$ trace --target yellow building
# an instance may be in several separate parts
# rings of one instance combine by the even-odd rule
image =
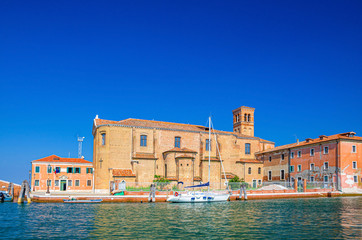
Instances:
[[[112,184],[123,180],[127,182],[150,183],[154,180],[154,175],[160,175],[172,181],[182,181],[190,184],[208,181],[208,162],[209,150],[211,155],[211,184],[220,184],[223,178],[221,163],[216,150],[216,143],[220,151],[227,178],[238,177],[253,185],[261,182],[263,178],[262,162],[256,161],[254,153],[275,147],[273,142],[254,137],[254,108],[243,106],[233,111],[233,119],[234,132],[230,132],[215,130],[216,135],[212,137],[210,144],[208,142],[208,128],[204,126],[137,119],[129,119],[118,121],[103,120],[96,117],[93,125],[94,147],[93,160],[96,192],[109,192]]]

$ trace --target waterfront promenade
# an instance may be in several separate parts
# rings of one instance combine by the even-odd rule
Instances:
[[[116,203],[123,202],[144,203],[148,202],[149,192],[142,191],[140,192],[125,192],[124,195],[93,194],[89,193],[65,194],[57,193],[51,194],[39,193],[35,193],[31,194],[33,202],[49,202],[47,203],[63,202],[63,199],[68,199],[70,196],[80,200],[100,199],[104,200],[101,202]],[[321,189],[318,191],[300,192],[292,190],[280,190],[258,191],[247,191],[247,200],[274,199],[303,198],[333,197],[350,196],[361,196],[362,198],[362,193],[343,193],[336,191],[332,191],[325,189]],[[166,202],[167,197],[175,193],[171,191],[169,192],[156,192],[155,202]],[[240,191],[233,191],[230,197],[229,201],[234,201],[245,200],[243,195],[240,199]]]

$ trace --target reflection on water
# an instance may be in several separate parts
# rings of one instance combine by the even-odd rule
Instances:
[[[21,205],[9,203],[0,204],[0,239],[20,239],[48,238],[66,239],[127,238],[131,239],[140,238],[158,238],[162,239],[177,238],[243,239],[250,238],[279,238],[310,239],[361,238],[362,218],[361,206],[362,198],[319,198],[317,199],[301,199],[271,200],[240,202],[188,204],[171,204],[167,203],[147,204],[134,203],[108,204],[76,204],[72,205],[62,204],[39,204]]]

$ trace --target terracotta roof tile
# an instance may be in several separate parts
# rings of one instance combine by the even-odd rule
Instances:
[[[195,176],[194,179],[194,181],[202,181],[202,178],[198,176]]]
[[[135,177],[137,176],[133,173],[131,169],[112,169],[112,173],[113,177]]]
[[[166,179],[170,181],[178,181],[176,177],[167,177]]]
[[[133,159],[158,159],[156,158],[155,158],[154,154],[150,153],[136,153],[133,157]]]
[[[220,159],[216,157],[212,157],[211,155],[210,160],[211,161],[220,161]],[[204,161],[208,161],[209,160],[208,157],[205,157],[201,160]]]
[[[208,132],[208,128],[205,127],[200,125],[186,124],[169,122],[159,121],[150,120],[134,119],[130,118],[125,120],[117,121],[108,120],[100,119],[94,119],[95,123],[96,126],[110,124],[116,124],[128,126],[144,127],[157,128],[163,128],[167,129],[182,130],[202,132]],[[256,137],[254,137],[246,135],[239,133],[227,131],[224,131],[212,129],[212,132],[219,133],[233,134],[234,135],[247,138],[252,138],[259,139]]]
[[[174,157],[177,159],[180,158],[193,158],[195,157],[188,155],[184,154],[182,155]]]
[[[241,159],[238,161],[235,162],[238,163],[257,163],[262,164],[262,162],[254,159]]]
[[[196,153],[198,152],[187,148],[179,148],[175,147],[175,148],[169,150],[164,152],[164,153],[171,152],[177,152],[192,153]]]
[[[93,163],[82,158],[62,158],[58,156],[54,155],[52,155],[50,156],[36,160],[32,161],[33,162],[51,162],[68,163],[87,163],[91,164]]]
[[[266,150],[258,152],[255,154],[260,154],[278,151],[283,150],[290,148],[296,148],[304,146],[311,145],[318,143],[327,142],[332,140],[343,139],[353,140],[362,141],[362,137],[354,136],[352,137],[346,136],[351,133],[355,134],[353,133],[355,132],[346,132],[348,133],[344,133],[327,136],[323,137],[323,139],[319,138],[311,139],[312,138],[307,138],[307,141],[304,141],[297,143],[288,144],[280,146]]]

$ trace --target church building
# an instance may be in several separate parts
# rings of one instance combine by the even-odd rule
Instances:
[[[254,136],[254,108],[242,106],[232,111],[233,115],[233,132],[211,129],[215,133],[209,142],[209,129],[205,126],[139,119],[127,119],[119,121],[106,120],[95,117],[93,125],[94,146],[93,151],[94,182],[95,192],[102,193],[107,193],[111,191],[112,187],[123,181],[130,183],[149,184],[153,182],[154,176],[158,175],[176,183],[181,181],[189,185],[208,182],[208,157],[210,151],[211,159],[211,185],[220,184],[224,181],[222,165],[225,169],[227,180],[237,176],[255,187],[263,182],[263,163],[255,158],[255,152],[265,151],[274,147],[274,143]],[[216,150],[219,149],[222,160],[222,164]]]

